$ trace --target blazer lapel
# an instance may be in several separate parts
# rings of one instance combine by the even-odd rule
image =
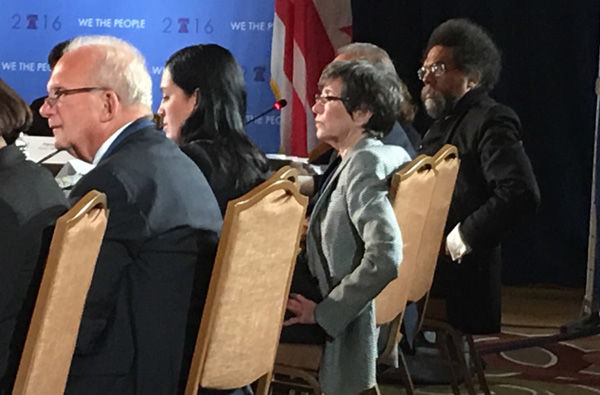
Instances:
[[[334,188],[337,184],[338,179],[342,171],[347,165],[355,152],[368,146],[372,145],[372,139],[366,136],[359,140],[356,144],[348,153],[342,160],[335,171],[316,203],[311,216],[311,225],[312,223],[312,218],[316,218],[318,213],[322,208],[324,204],[329,198]]]
[[[311,215],[311,219],[316,217],[316,216],[321,209],[325,201],[327,201],[330,195],[337,184],[338,179],[341,171],[346,165],[348,162],[345,157],[340,163],[334,172],[331,178],[325,187],[320,196],[315,204],[315,206]]]
[[[337,184],[337,182],[342,170],[346,167],[352,155],[358,150],[363,148],[368,145],[369,140],[367,137],[363,137],[348,153],[342,160],[333,174],[330,180],[325,187],[316,203],[311,216],[311,220],[320,211],[325,201],[327,201],[334,188]]]

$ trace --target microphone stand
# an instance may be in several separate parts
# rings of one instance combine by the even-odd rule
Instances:
[[[287,105],[287,101],[284,99],[282,99],[277,101],[274,105],[265,111],[254,117],[245,123],[245,125],[248,125],[253,122],[267,114],[271,112],[276,110],[280,111],[281,109]]]

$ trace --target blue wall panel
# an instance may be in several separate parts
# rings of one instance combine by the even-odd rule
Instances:
[[[153,107],[156,112],[161,97],[159,88],[160,78],[165,61],[175,51],[185,46],[201,43],[216,43],[229,49],[238,60],[244,71],[248,92],[248,119],[273,105],[274,98],[269,86],[270,72],[270,51],[273,15],[273,1],[223,0],[120,1],[116,0],[90,1],[78,1],[58,0],[53,1],[9,0],[0,0],[1,12],[0,35],[2,42],[0,49],[0,76],[29,102],[38,97],[45,95],[45,88],[49,75],[49,68],[46,62],[48,52],[56,43],[79,35],[98,34],[109,34],[125,39],[137,47],[145,56],[153,81]],[[272,114],[248,126],[249,136],[267,152],[277,152],[279,145],[279,114]]]

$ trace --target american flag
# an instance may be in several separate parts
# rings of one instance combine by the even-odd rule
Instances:
[[[275,7],[271,59],[271,86],[277,99],[286,99],[289,105],[282,110],[280,129],[280,152],[290,155],[306,157],[309,151],[317,145],[314,121],[311,107],[314,102],[314,96],[318,91],[317,83],[322,70],[335,56],[336,49],[351,42],[352,34],[352,20],[350,0],[275,0]]]

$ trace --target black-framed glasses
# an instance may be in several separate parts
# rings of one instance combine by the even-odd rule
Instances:
[[[428,66],[423,66],[417,70],[417,75],[419,80],[423,81],[426,73],[428,72],[432,74],[436,77],[440,77],[442,75],[447,71],[454,70],[456,68],[448,68],[444,63],[440,62],[436,62]]]
[[[347,98],[344,98],[336,96],[327,95],[315,94],[315,103],[319,103],[324,104],[330,101],[340,101],[344,102],[348,100]]]
[[[81,87],[83,88],[66,89],[58,88],[53,91],[51,95],[49,94],[45,100],[45,103],[50,106],[54,106],[62,96],[64,96],[81,93],[94,91],[97,90],[105,90],[109,88],[97,87]]]

